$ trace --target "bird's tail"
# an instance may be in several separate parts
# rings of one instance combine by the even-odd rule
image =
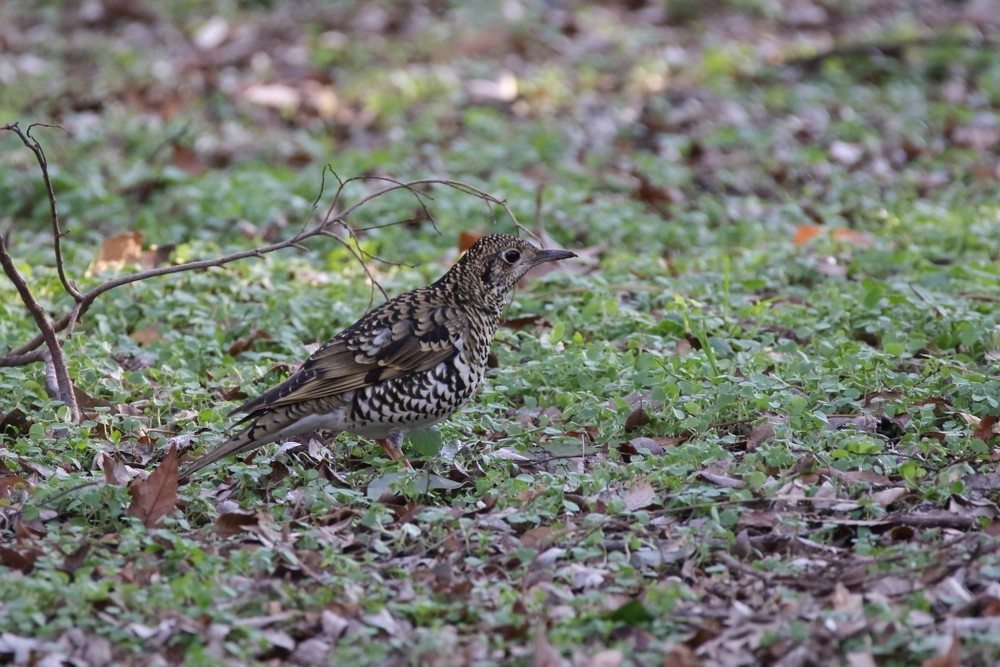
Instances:
[[[271,441],[270,437],[262,437],[256,424],[252,423],[247,427],[233,435],[226,441],[186,466],[179,474],[179,480],[184,481],[188,479],[196,472],[226,457],[251,451]]]

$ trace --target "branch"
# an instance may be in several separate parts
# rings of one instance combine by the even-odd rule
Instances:
[[[34,154],[39,166],[48,197],[55,259],[59,278],[65,290],[77,301],[81,301],[82,296],[78,289],[66,276],[61,246],[61,240],[66,233],[61,230],[54,191],[48,171],[46,155],[40,145],[32,136],[32,130],[36,127],[59,127],[51,125],[36,123],[29,125],[27,131],[22,131],[17,123],[0,126],[0,129],[12,132],[17,135],[25,146]]]
[[[368,277],[373,283],[372,294],[380,287],[355,247],[332,231],[332,227],[343,225],[350,239],[356,231],[346,224],[347,217],[372,200],[395,191],[405,190],[413,194],[435,227],[433,217],[423,201],[430,196],[417,188],[438,185],[448,187],[481,199],[489,205],[501,207],[519,228],[523,229],[506,202],[470,184],[449,179],[427,178],[403,182],[380,176],[362,176],[343,180],[331,170],[340,185],[322,219],[309,226],[308,222],[288,239],[252,249],[232,253],[212,259],[192,261],[170,266],[151,269],[111,279],[80,294],[73,309],[51,324],[50,328],[55,332],[63,331],[82,317],[99,296],[121,286],[159,276],[218,267],[240,260],[252,257],[262,258],[273,252],[292,247],[302,248],[302,242],[318,236],[329,237],[341,244],[359,259]],[[389,184],[362,197],[339,212],[335,211],[345,187],[353,181],[378,180]],[[26,359],[28,363],[42,359],[29,355],[47,340],[43,331],[26,343],[12,350],[5,356],[0,356],[0,367],[19,365]],[[388,225],[384,224],[365,228],[372,229]]]
[[[55,331],[42,308],[33,295],[23,276],[21,275],[8,252],[6,243],[0,238],[0,265],[17,290],[23,302],[33,317],[47,348],[47,355],[43,353],[40,358],[50,360],[55,376],[59,399],[69,408],[72,421],[78,423],[81,417],[60,344]]]

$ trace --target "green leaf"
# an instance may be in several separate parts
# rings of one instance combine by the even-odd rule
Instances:
[[[642,603],[635,599],[633,599],[622,605],[609,614],[609,619],[615,622],[625,625],[634,627],[648,624],[655,618],[645,607]]]
[[[440,451],[444,441],[440,431],[436,428],[431,428],[408,435],[407,448],[417,454],[422,458],[429,458],[434,456]]]

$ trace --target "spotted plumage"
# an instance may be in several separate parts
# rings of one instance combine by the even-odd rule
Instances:
[[[517,237],[495,233],[478,240],[446,274],[431,285],[405,293],[377,307],[315,351],[295,374],[233,412],[244,413],[245,428],[188,466],[181,474],[182,479],[225,457],[249,451],[270,442],[317,431],[346,432],[377,439],[391,458],[409,465],[399,449],[407,433],[426,428],[450,417],[469,400],[484,377],[489,352],[503,309],[519,279],[536,265],[576,256],[565,250],[541,250]]]

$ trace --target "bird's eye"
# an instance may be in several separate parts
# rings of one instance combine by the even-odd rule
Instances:
[[[520,252],[515,249],[508,249],[502,253],[502,257],[507,263],[512,264],[516,263],[520,259],[521,255]]]

